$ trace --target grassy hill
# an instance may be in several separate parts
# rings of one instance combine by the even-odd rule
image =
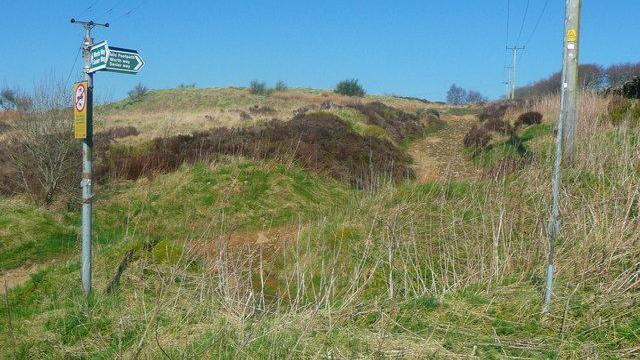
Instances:
[[[16,281],[0,311],[0,355],[21,358],[138,358],[584,358],[633,358],[640,353],[639,267],[640,248],[638,128],[610,125],[606,120],[606,101],[593,97],[583,97],[578,159],[563,172],[563,236],[557,250],[557,282],[551,314],[540,315],[547,246],[545,235],[556,99],[545,99],[530,106],[544,114],[546,122],[518,133],[534,157],[497,177],[489,171],[513,152],[501,139],[475,159],[461,147],[462,137],[474,121],[475,108],[454,108],[391,97],[367,97],[359,103],[380,102],[392,108],[375,112],[385,120],[372,126],[368,109],[351,106],[354,100],[315,90],[296,90],[264,96],[253,95],[242,89],[178,89],[152,92],[137,103],[123,101],[98,108],[99,130],[134,125],[141,134],[117,139],[116,145],[141,154],[155,137],[167,137],[225,126],[251,128],[276,117],[287,123],[297,111],[333,113],[364,139],[384,139],[396,150],[411,154],[417,177],[394,182],[383,178],[372,187],[360,188],[287,157],[255,157],[225,154],[182,163],[173,171],[160,171],[134,179],[112,178],[96,188],[94,247],[94,294],[87,304],[82,297],[79,278],[78,212],[59,206],[37,207],[22,194],[0,199],[0,268],[7,277],[30,274],[28,281]],[[437,109],[441,122],[415,137],[398,139],[388,119],[423,119]],[[505,115],[511,121],[526,107]],[[242,120],[241,110],[252,117]]]

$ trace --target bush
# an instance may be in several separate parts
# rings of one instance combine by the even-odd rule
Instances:
[[[267,86],[265,82],[263,82],[256,80],[252,80],[249,86],[249,91],[251,94],[260,95],[269,95],[271,91]]]
[[[474,125],[465,136],[463,142],[465,147],[472,150],[475,154],[487,148],[492,137],[488,131],[482,126]]]
[[[496,132],[505,135],[509,135],[513,133],[513,129],[510,124],[505,121],[500,119],[493,118],[488,120],[484,123],[482,127],[489,132]]]
[[[148,92],[148,88],[141,83],[138,83],[133,89],[128,92],[128,95],[129,99],[133,102],[140,101]]]
[[[408,113],[401,110],[390,107],[380,102],[372,102],[367,104],[351,104],[349,107],[356,109],[366,116],[366,120],[368,124],[377,126],[384,129],[394,141],[398,142],[407,139],[415,138],[424,134],[426,129],[425,124],[419,116]]]
[[[515,124],[516,128],[522,125],[533,125],[542,123],[543,115],[538,112],[532,111],[521,114],[520,116],[519,116]]]
[[[612,97],[607,107],[609,118],[612,124],[616,126],[624,122],[628,113],[632,106],[631,101],[621,96],[616,96]]]
[[[364,97],[366,94],[366,92],[357,79],[350,79],[348,80],[344,80],[338,83],[335,90],[336,93],[342,95],[349,96]]]
[[[513,101],[509,101],[505,100],[506,101],[499,101],[493,102],[484,107],[480,114],[478,116],[479,121],[483,122],[490,119],[502,119],[506,113],[508,109],[512,107],[517,106],[517,102]]]
[[[281,80],[276,83],[274,90],[280,92],[284,92],[288,90],[288,87],[284,81]]]

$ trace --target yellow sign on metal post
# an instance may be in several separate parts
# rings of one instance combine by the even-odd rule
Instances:
[[[576,29],[569,29],[567,32],[567,42],[577,42],[578,37],[578,33]]]
[[[74,133],[76,139],[85,139],[87,136],[87,114],[88,92],[88,81],[82,81],[74,84],[73,91],[74,97],[73,101],[74,107]]]

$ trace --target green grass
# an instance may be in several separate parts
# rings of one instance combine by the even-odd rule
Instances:
[[[72,251],[76,246],[76,221],[74,216],[66,218],[28,204],[28,202],[15,199],[7,199],[0,202],[0,254],[0,271],[15,268],[27,264],[41,262]]]

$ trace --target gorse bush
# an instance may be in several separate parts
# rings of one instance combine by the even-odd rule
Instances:
[[[357,79],[350,79],[348,80],[344,80],[338,83],[335,90],[337,94],[348,96],[363,97],[366,95],[366,92],[362,86]]]

